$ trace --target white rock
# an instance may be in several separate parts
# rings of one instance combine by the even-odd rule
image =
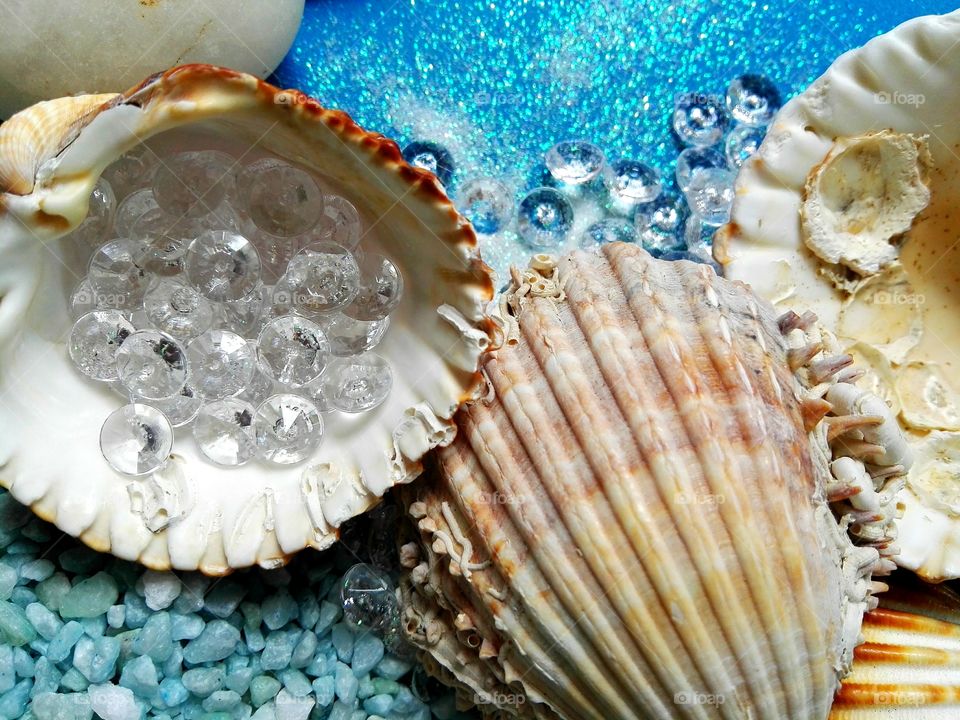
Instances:
[[[101,685],[92,685],[87,689],[91,707],[96,714],[104,720],[139,720],[142,712],[135,702],[132,690],[112,684],[103,684]]]
[[[264,77],[273,71],[291,46],[302,17],[304,0],[203,0],[144,0],[105,4],[100,0],[75,0],[52,2],[13,1],[0,3],[0,118],[8,118],[12,113],[38,101],[76,93],[124,91],[151,74],[178,64],[204,62],[233,68]]]
[[[277,720],[306,720],[314,706],[316,702],[314,698],[310,696],[302,697],[297,697],[291,694],[284,688],[279,691],[275,701],[275,714]]]
[[[268,702],[258,708],[249,719],[252,720],[276,720],[277,715],[275,711],[273,702]]]
[[[156,611],[168,608],[180,594],[182,586],[180,579],[173,572],[162,572],[147,570],[142,577],[146,605],[151,609]]]

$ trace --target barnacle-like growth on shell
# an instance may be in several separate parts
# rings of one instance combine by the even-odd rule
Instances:
[[[860,374],[818,329],[814,315],[778,314],[741,284],[728,282],[702,264],[656,261],[637,246],[615,243],[518,270],[500,308],[507,343],[486,355],[482,364],[490,393],[458,412],[456,441],[437,453],[434,471],[401,492],[413,524],[403,553],[406,630],[432,672],[461,690],[464,703],[478,702],[491,716],[572,720],[739,717],[825,719],[839,680],[849,667],[863,617],[884,585],[871,578],[891,570],[893,493],[907,463],[896,423],[875,409],[877,400],[854,384]],[[557,285],[554,293],[537,293],[536,275]]]
[[[925,137],[889,131],[882,131],[857,137],[838,139],[822,163],[812,170],[806,181],[801,213],[804,241],[809,249],[825,262],[844,265],[862,276],[874,274],[896,261],[899,251],[894,241],[909,229],[915,218],[929,203],[930,193],[925,181],[931,161]]]

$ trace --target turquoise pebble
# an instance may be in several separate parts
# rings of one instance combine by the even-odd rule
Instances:
[[[317,678],[313,681],[312,686],[318,705],[323,706],[328,706],[333,702],[335,694],[335,682],[333,676],[329,675]]]
[[[296,697],[303,697],[307,695],[311,692],[311,684],[307,676],[298,670],[292,669],[288,669],[280,672],[280,679],[284,686],[290,694]]]
[[[90,683],[103,683],[113,676],[120,649],[120,643],[115,637],[101,637],[94,640],[84,636],[77,643],[74,652],[74,666]]]
[[[300,630],[276,630],[268,634],[261,656],[262,667],[266,670],[279,670],[285,668],[289,665],[294,648],[299,639]]]
[[[37,633],[29,621],[24,610],[19,606],[7,601],[0,601],[0,643],[18,646],[31,642],[37,638]]]
[[[69,549],[60,554],[58,558],[58,564],[60,568],[68,572],[80,575],[86,575],[101,567],[104,561],[104,556],[92,550],[85,546],[80,545]]]
[[[188,700],[189,696],[189,692],[183,684],[180,679],[167,677],[161,681],[159,689],[159,696],[167,708],[175,708]]]
[[[241,697],[237,692],[230,690],[217,690],[205,699],[202,704],[204,710],[208,712],[228,712],[239,706],[241,701]]]
[[[296,697],[291,694],[285,689],[281,689],[279,692],[275,701],[275,711],[277,720],[306,720],[315,705],[315,699],[309,696],[301,697]]]
[[[26,607],[25,612],[26,617],[40,635],[47,640],[52,640],[63,625],[63,623],[57,615],[39,603],[31,603]]]
[[[394,698],[394,703],[392,707],[392,712],[397,713],[410,713],[419,711],[424,706],[422,702],[413,695],[409,688],[403,686]]]
[[[10,493],[4,492],[0,496],[0,526],[7,530],[15,530],[20,528],[27,524],[33,517],[32,513],[29,508],[16,501]]]
[[[379,676],[392,680],[397,680],[411,670],[413,666],[411,662],[406,661],[389,654],[386,654],[383,658],[377,665],[374,671]]]
[[[66,575],[58,571],[54,575],[40,583],[36,587],[36,593],[38,601],[52,611],[58,612],[60,608],[62,600],[70,590],[70,582]],[[2,593],[0,593],[0,598],[2,598]]]
[[[39,582],[47,579],[53,575],[55,571],[55,566],[49,559],[38,559],[26,563],[21,566],[19,570],[20,577],[27,580]]]
[[[142,574],[138,587],[142,586],[145,604],[151,609],[155,611],[167,609],[180,595],[183,586],[179,578],[174,572],[163,572],[152,570],[148,570]]]
[[[30,706],[36,720],[89,720],[93,713],[88,699],[85,694],[76,693],[60,694],[46,692],[35,695]]]
[[[192,613],[188,614],[182,614],[175,612],[170,613],[172,638],[174,641],[185,640],[191,640],[199,636],[203,629],[204,625],[203,619],[198,615]]]
[[[142,655],[133,659],[123,667],[120,677],[119,684],[132,690],[134,694],[148,699],[158,690],[159,680],[156,667],[150,657]]]
[[[60,614],[64,619],[77,618],[95,618],[106,613],[110,606],[115,603],[119,595],[116,582],[111,576],[104,572],[100,572],[93,576],[74,585],[62,600],[60,607]]]
[[[395,695],[402,686],[398,683],[396,681],[381,677],[372,677],[372,683],[374,694],[386,694]]]
[[[236,611],[247,591],[244,586],[232,580],[225,580],[214,586],[207,594],[204,599],[204,609],[213,615],[220,618],[226,618]]]
[[[351,668],[342,662],[338,662],[335,671],[335,692],[340,701],[352,703],[357,697],[359,683]]]
[[[133,643],[132,650],[135,654],[147,655],[155,661],[162,663],[168,659],[173,651],[172,623],[169,612],[157,612],[151,616],[140,630]]]
[[[364,632],[355,637],[351,665],[356,676],[360,677],[369,673],[380,663],[384,656],[384,644],[375,634],[368,632]]]
[[[338,658],[345,663],[350,663],[352,658],[354,648],[355,636],[353,630],[345,624],[341,623],[336,625],[332,629],[332,639],[333,645],[336,650]]]
[[[197,720],[234,720],[233,714],[225,711],[218,711],[216,712],[204,712],[197,716]]]
[[[259,652],[263,650],[265,646],[265,639],[263,633],[258,629],[251,630],[248,626],[244,630],[244,635],[246,643],[246,647],[253,652]]]
[[[74,646],[83,635],[83,628],[78,621],[70,621],[65,624],[51,641],[46,654],[49,659],[55,663],[61,662],[67,658]]]
[[[21,678],[34,677],[36,668],[36,661],[33,656],[21,647],[18,647],[13,649],[13,664],[16,675]]]
[[[246,628],[253,630],[259,628],[262,622],[262,610],[259,604],[252,602],[242,602],[239,607],[240,611],[244,618],[244,624]]]
[[[333,708],[327,718],[327,720],[351,720],[353,713],[353,706],[342,702],[338,701],[334,704]]]
[[[171,655],[163,665],[163,673],[165,677],[181,677],[183,673],[183,657],[182,648],[179,643],[175,643]]]
[[[0,717],[13,718],[20,718],[26,710],[33,682],[31,679],[23,679],[16,684],[13,688],[0,695]]]
[[[323,634],[342,614],[342,608],[325,600],[321,602],[319,618],[314,629],[318,636]]]
[[[18,580],[18,571],[6,563],[0,563],[0,600],[8,600]]]
[[[318,646],[318,640],[315,634],[311,631],[304,631],[293,651],[290,662],[290,666],[294,668],[301,669],[309,665],[313,659]]]
[[[250,692],[251,702],[253,706],[258,708],[274,698],[281,688],[281,683],[276,679],[267,675],[260,675],[251,679],[250,686]],[[332,677],[331,679],[331,694],[332,692]]]
[[[211,582],[210,578],[197,573],[186,573],[181,576],[181,586],[180,593],[173,605],[173,610],[182,614],[198,612],[203,608],[204,598]]]
[[[242,667],[230,671],[226,677],[225,686],[229,689],[242,695],[248,691],[250,684],[255,672],[254,668],[248,667]]]
[[[61,679],[60,687],[76,692],[80,692],[88,688],[89,682],[76,667],[72,667],[65,671]]]
[[[13,649],[11,645],[5,644],[0,644],[0,694],[6,693],[12,689],[16,683],[16,674],[14,664]]]
[[[132,591],[127,591],[124,596],[125,618],[125,622],[128,628],[134,629],[143,627],[151,613],[143,598]]]
[[[121,604],[111,606],[107,612],[107,623],[112,629],[117,629],[123,626],[125,619],[125,606]]]
[[[225,680],[225,673],[223,669],[218,667],[211,667],[209,668],[196,668],[185,671],[181,679],[182,683],[190,692],[198,697],[204,698],[223,687]]]
[[[107,626],[105,613],[94,617],[81,618],[78,621],[84,629],[85,634],[93,638],[99,637],[105,634]]]
[[[11,602],[23,608],[24,608],[29,604],[36,601],[37,599],[35,592],[31,589],[23,586],[18,586],[11,592],[10,599]]]
[[[319,620],[320,610],[319,602],[316,596],[311,592],[307,591],[299,594],[296,599],[298,610],[298,622],[302,628],[313,628]]]
[[[240,632],[226,621],[217,619],[209,622],[199,636],[188,643],[184,649],[184,659],[193,664],[222,660],[232,653],[240,639]]]
[[[358,678],[359,685],[357,695],[358,699],[363,700],[377,694],[374,689],[370,675],[368,674]],[[354,672],[356,675],[356,671],[354,668]]]
[[[386,694],[375,695],[363,701],[363,708],[367,713],[377,715],[386,715],[391,709],[394,699],[392,695]]]
[[[264,624],[271,630],[278,630],[298,616],[298,606],[288,591],[282,588],[264,600],[262,608]]]
[[[33,693],[36,694],[42,692],[54,692],[59,687],[62,675],[59,669],[46,657],[41,657],[37,660],[35,668]]]

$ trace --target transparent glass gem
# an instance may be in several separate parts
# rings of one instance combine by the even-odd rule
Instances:
[[[81,223],[72,233],[72,237],[92,248],[98,247],[114,236],[113,229],[117,203],[113,188],[107,180],[101,177],[96,183],[89,200],[87,215]]]
[[[356,248],[360,241],[361,235],[361,223],[358,211],[353,204],[343,197],[335,195],[326,195],[324,199],[324,214],[312,234],[319,241],[327,241],[336,243],[352,251]]]
[[[205,404],[200,410],[193,423],[193,434],[201,452],[214,463],[224,466],[237,466],[245,464],[255,457],[257,450],[255,423],[256,410],[250,403],[238,398],[228,397]]]
[[[140,144],[125,153],[104,171],[103,177],[111,183],[118,197],[125,197],[134,192],[149,186],[154,172],[159,161],[154,151],[144,144]]]
[[[511,220],[515,206],[513,194],[505,184],[493,178],[477,178],[464,183],[457,194],[459,210],[470,220],[477,232],[484,234],[494,234],[507,225]]]
[[[209,329],[213,325],[214,311],[212,303],[201,295],[193,288],[182,283],[170,280],[164,280],[154,284],[146,294],[144,300],[144,308],[147,317],[152,326],[181,340],[190,340]]]
[[[682,250],[684,246],[683,234],[689,211],[684,200],[673,193],[665,193],[653,202],[638,206],[635,218],[637,239],[646,250],[656,257],[668,252]]]
[[[728,222],[734,197],[734,191],[735,173],[725,169],[707,169],[695,175],[685,194],[691,211],[708,224],[718,226]]]
[[[332,355],[340,357],[346,357],[363,353],[376,347],[384,336],[389,326],[390,318],[386,317],[376,320],[367,321],[357,320],[340,313],[336,313],[321,319],[320,323],[329,342]]]
[[[163,413],[174,428],[187,425],[196,417],[203,403],[203,399],[197,394],[189,384],[189,379],[187,384],[177,393],[169,398],[159,399],[152,399],[144,398],[135,394],[131,395],[131,402],[144,404],[154,407]]]
[[[350,304],[343,307],[342,312],[349,317],[359,320],[370,321],[384,318],[398,306],[402,298],[404,286],[403,278],[397,266],[386,256],[365,252],[359,263],[359,290]]]
[[[116,356],[120,347],[136,330],[132,323],[118,310],[97,310],[84,315],[73,325],[68,342],[68,351],[73,364],[85,375],[97,381],[114,381],[118,379]]]
[[[235,301],[247,296],[257,288],[260,281],[260,260],[256,249],[252,243],[241,235],[231,232],[210,230],[202,233],[189,245],[185,258],[185,271],[190,284],[208,299],[223,302]]]
[[[596,145],[583,141],[564,141],[555,145],[546,153],[545,163],[550,173],[556,180],[569,185],[579,185],[584,184],[592,180],[600,174],[606,162],[604,154]]]
[[[187,364],[186,355],[181,345],[171,336],[155,330],[138,330],[125,339],[117,353],[117,366],[119,379],[130,392],[147,399],[165,399],[179,393],[185,384],[187,377]]]
[[[243,299],[231,302],[214,303],[214,327],[236,333],[245,337],[255,336],[263,308],[262,285]]]
[[[208,330],[192,341],[187,348],[187,357],[189,362],[191,383],[198,394],[208,400],[222,398],[239,394],[250,382],[256,367],[255,349],[242,337],[232,332],[221,330]]]
[[[638,204],[652,201],[660,194],[662,187],[661,177],[659,171],[641,162],[627,159],[614,162],[610,167],[605,177],[606,183],[614,209],[624,208],[628,209]]]
[[[406,146],[402,152],[403,157],[409,164],[433,173],[444,186],[449,185],[455,171],[455,165],[452,156],[448,150],[437,143],[426,141],[415,141]]]
[[[609,218],[595,222],[586,229],[581,236],[579,244],[581,248],[586,249],[594,248],[600,245],[613,242],[634,242],[636,238],[634,225],[625,219],[619,218]]]
[[[330,346],[320,325],[298,315],[290,315],[274,319],[265,325],[259,336],[257,343],[257,357],[261,370],[282,385],[290,387],[300,387],[319,377],[324,370],[330,358]]]
[[[102,454],[110,466],[116,471],[129,476],[142,476],[158,470],[166,463],[173,446],[173,430],[169,421],[161,411],[146,404],[132,403],[116,410],[108,416],[101,429],[100,440]]]
[[[99,297],[107,298],[106,302],[112,307],[127,309],[134,309],[140,306],[151,279],[149,271],[146,267],[147,248],[143,242],[124,238],[118,238],[102,245],[93,255],[90,261],[87,279],[90,286]]]
[[[676,163],[675,176],[677,184],[681,191],[686,192],[694,176],[703,170],[710,169],[722,169],[727,167],[726,158],[717,149],[704,147],[691,147],[683,150],[678,156]]]
[[[774,83],[766,76],[758,74],[744,74],[731,81],[726,94],[726,108],[737,122],[751,126],[768,126],[780,108],[782,103],[780,94]]]
[[[740,125],[732,130],[727,136],[724,143],[726,159],[731,168],[739,169],[747,159],[756,153],[762,143],[765,136],[765,129],[760,127],[754,127],[746,125]]]
[[[373,352],[350,358],[340,358],[332,360],[325,374],[325,386],[329,401],[337,410],[348,413],[356,413],[370,410],[385,401],[392,387],[393,377],[392,370],[385,359]]]
[[[381,634],[389,629],[399,615],[399,608],[392,582],[387,574],[370,564],[359,563],[351,567],[343,577],[340,594],[345,622],[355,627],[367,629]]]
[[[323,422],[317,409],[308,399],[297,395],[287,394],[279,394],[268,398],[258,407],[255,422],[256,435],[259,455],[266,461],[278,464],[290,464],[299,462],[310,456],[319,445],[323,436]]]
[[[158,211],[159,207],[150,188],[146,188],[130,193],[119,205],[116,212],[114,227],[115,233],[120,237],[136,237],[134,230],[137,222],[150,211]]]
[[[219,151],[206,150],[181,153],[165,158],[155,171],[152,186],[157,203],[165,211],[177,217],[187,215],[196,217],[210,213],[224,201],[230,189],[234,159]]]
[[[324,196],[313,177],[306,171],[276,158],[265,158],[249,164],[237,176],[237,191],[241,205],[260,229],[274,236],[291,237],[305,233],[316,225],[324,210]]]
[[[567,198],[554,188],[541,187],[533,190],[522,199],[518,208],[518,231],[523,240],[533,248],[557,248],[563,243],[572,227],[574,215],[572,206]]]
[[[312,316],[330,312],[343,307],[353,301],[360,289],[361,276],[360,269],[354,256],[344,247],[331,242],[323,242],[310,245],[299,252],[291,261],[282,282],[291,290],[293,307],[302,314]]]
[[[674,106],[673,129],[678,138],[684,145],[711,146],[720,141],[725,134],[729,125],[729,118],[721,100],[712,95],[699,93],[685,93],[677,96]]]
[[[241,393],[237,396],[249,402],[255,407],[259,407],[260,404],[269,397],[281,391],[277,383],[270,377],[263,372],[258,365],[254,372],[250,381]]]

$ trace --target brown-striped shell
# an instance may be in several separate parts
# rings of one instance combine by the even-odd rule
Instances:
[[[837,417],[823,394],[845,384],[857,398],[871,397],[854,386],[848,358],[824,355],[822,342],[807,342],[815,319],[787,314],[780,318],[742,284],[725,281],[704,264],[656,261],[637,246],[613,243],[596,252],[578,252],[554,262],[538,255],[527,272],[518,272],[500,307],[508,342],[487,355],[483,365],[490,392],[457,414],[457,440],[437,454],[435,472],[401,492],[415,528],[403,549],[406,629],[432,671],[495,716],[571,720],[740,717],[809,720],[826,718],[839,679],[849,666],[864,610],[873,605],[871,571],[890,569],[888,526],[889,499],[874,492],[887,481],[830,475],[837,441],[865,423],[862,417]],[[856,547],[839,528],[827,501],[858,497],[875,501],[881,513],[857,513],[870,538]],[[846,459],[857,466],[862,448],[854,446]]]

